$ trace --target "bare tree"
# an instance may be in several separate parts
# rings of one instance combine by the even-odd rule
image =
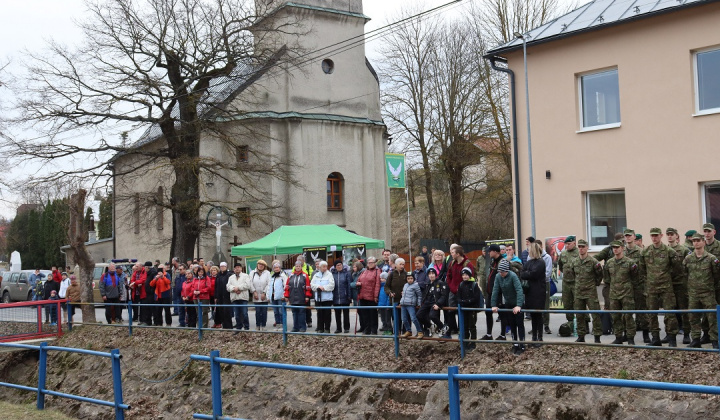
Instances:
[[[70,196],[69,206],[70,212],[70,217],[68,234],[70,246],[74,253],[75,260],[80,269],[79,276],[79,281],[81,292],[81,303],[89,303],[82,306],[83,322],[96,323],[95,310],[94,305],[90,304],[94,302],[92,282],[95,263],[91,255],[85,246],[88,230],[84,219],[85,207],[85,201],[87,194],[87,190],[81,189]]]
[[[134,175],[142,180],[151,168],[172,184],[163,195],[143,194],[144,203],[165,207],[171,211],[173,228],[170,255],[188,258],[202,229],[201,208],[208,203],[203,196],[203,177],[216,177],[243,191],[246,198],[267,211],[273,210],[271,201],[250,187],[257,178],[274,177],[292,183],[287,163],[263,154],[263,165],[239,167],[226,156],[235,156],[237,129],[247,136],[267,138],[267,134],[253,124],[234,123],[235,132],[227,131],[228,122],[249,109],[252,95],[244,95],[241,100],[235,93],[250,85],[280,62],[290,62],[295,54],[275,41],[285,39],[277,35],[298,33],[297,21],[257,15],[253,0],[93,0],[87,3],[91,19],[81,24],[86,39],[75,49],[51,42],[48,51],[30,54],[18,107],[22,114],[12,122],[39,128],[44,136],[35,140],[17,136],[4,146],[10,156],[43,162],[70,159],[73,165],[57,165],[57,170],[22,180],[26,184],[40,184],[52,180],[109,178],[111,168],[115,177]],[[105,139],[104,131],[128,131],[147,128],[140,141],[129,147],[125,141]],[[201,141],[207,138],[222,144],[220,156],[201,154]],[[76,140],[72,135],[93,135],[97,138],[99,132],[102,137],[89,141]],[[135,196],[122,197],[117,195],[116,201],[128,200],[126,208]]]
[[[559,0],[482,0],[481,2],[471,4],[469,15],[477,26],[484,34],[484,38],[491,47],[506,43],[514,39],[516,32],[525,33],[532,29],[545,23],[559,15],[575,8],[575,6],[561,8]]]

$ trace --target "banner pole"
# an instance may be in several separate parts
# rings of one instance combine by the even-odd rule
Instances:
[[[410,219],[410,218],[409,195],[407,185],[405,189],[406,197],[407,212],[408,226],[408,233],[409,253],[409,257],[410,261],[408,261],[408,263],[412,269],[412,255],[411,240]]]

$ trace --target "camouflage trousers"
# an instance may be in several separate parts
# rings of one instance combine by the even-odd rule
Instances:
[[[597,296],[595,296],[588,298],[575,297],[574,310],[599,310],[600,308]],[[588,333],[587,331],[586,316],[588,314],[582,313],[577,313],[577,326],[578,336],[581,337]],[[597,336],[602,335],[602,327],[600,315],[593,312],[592,317],[593,323],[592,327],[593,331],[593,335]]]
[[[574,303],[575,299],[574,290],[574,282],[565,282],[564,280],[563,285],[562,298],[564,310],[570,310],[574,309]],[[572,325],[573,320],[575,315],[572,313],[566,313],[565,315],[568,322]]]
[[[633,296],[636,310],[647,310],[647,306],[646,299],[644,282],[640,282],[633,284]],[[641,331],[649,329],[648,314],[635,314],[636,329]]]
[[[653,285],[648,285],[647,296],[647,308],[650,310],[658,310],[662,308],[668,310],[676,309],[676,301],[673,289],[670,285],[663,287],[656,287]],[[676,335],[678,332],[678,323],[675,314],[665,314],[664,319],[665,332],[669,335]],[[660,330],[658,318],[658,314],[649,314],[650,332],[654,335],[659,334]]]
[[[633,319],[633,314],[627,313],[612,313],[612,319],[614,334],[617,336],[621,336],[624,332],[628,337],[633,338],[636,334],[636,327],[635,322]],[[635,310],[635,304],[632,294],[621,299],[609,299],[609,310]]]
[[[717,302],[716,297],[712,294],[708,293],[695,296],[690,293],[689,300],[689,309],[716,309]],[[701,333],[701,317],[704,315],[699,313],[691,313],[689,317],[691,328],[691,339],[700,339]],[[713,313],[704,314],[707,319],[709,328],[708,333],[711,341],[717,341],[718,339],[717,322],[716,315],[713,311]]]
[[[703,314],[701,323],[702,331],[706,333],[706,335],[709,331],[710,327],[707,314]],[[716,287],[716,292],[715,296],[716,302],[720,302],[720,286],[719,288],[717,284]],[[714,327],[715,331],[718,331],[715,329]]]
[[[677,309],[688,309],[688,295],[687,282],[681,283],[673,283],[673,288],[675,296]],[[681,315],[679,322],[681,320],[683,329],[685,334],[689,334],[690,332],[689,314],[685,313]]]

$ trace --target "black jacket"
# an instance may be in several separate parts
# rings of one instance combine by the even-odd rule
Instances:
[[[231,304],[230,293],[227,289],[227,285],[231,272],[227,270],[224,272],[219,272],[216,277],[215,284],[215,298],[218,304]]]
[[[155,294],[155,287],[151,286],[151,281],[157,276],[158,272],[157,267],[151,266],[153,267],[148,267],[147,272],[147,279],[145,283],[146,299],[153,301],[157,300],[156,299]]]
[[[524,308],[529,309],[545,309],[545,303],[546,284],[545,279],[545,263],[543,259],[539,258],[540,259],[528,259],[523,270],[520,274],[520,279],[528,280],[529,288],[527,295],[525,297],[525,304]]]
[[[483,299],[481,291],[475,280],[463,280],[458,287],[457,301],[462,307],[475,308],[481,308],[483,305]]]
[[[449,290],[447,285],[443,280],[436,279],[433,283],[426,288],[423,295],[422,304],[425,305],[436,305],[442,308],[448,305],[448,298]]]

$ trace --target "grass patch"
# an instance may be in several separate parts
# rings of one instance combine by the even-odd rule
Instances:
[[[49,409],[41,410],[36,409],[35,404],[23,405],[18,405],[0,401],[0,412],[3,418],[10,419],[39,420],[72,420],[72,417],[69,417],[57,411]]]

